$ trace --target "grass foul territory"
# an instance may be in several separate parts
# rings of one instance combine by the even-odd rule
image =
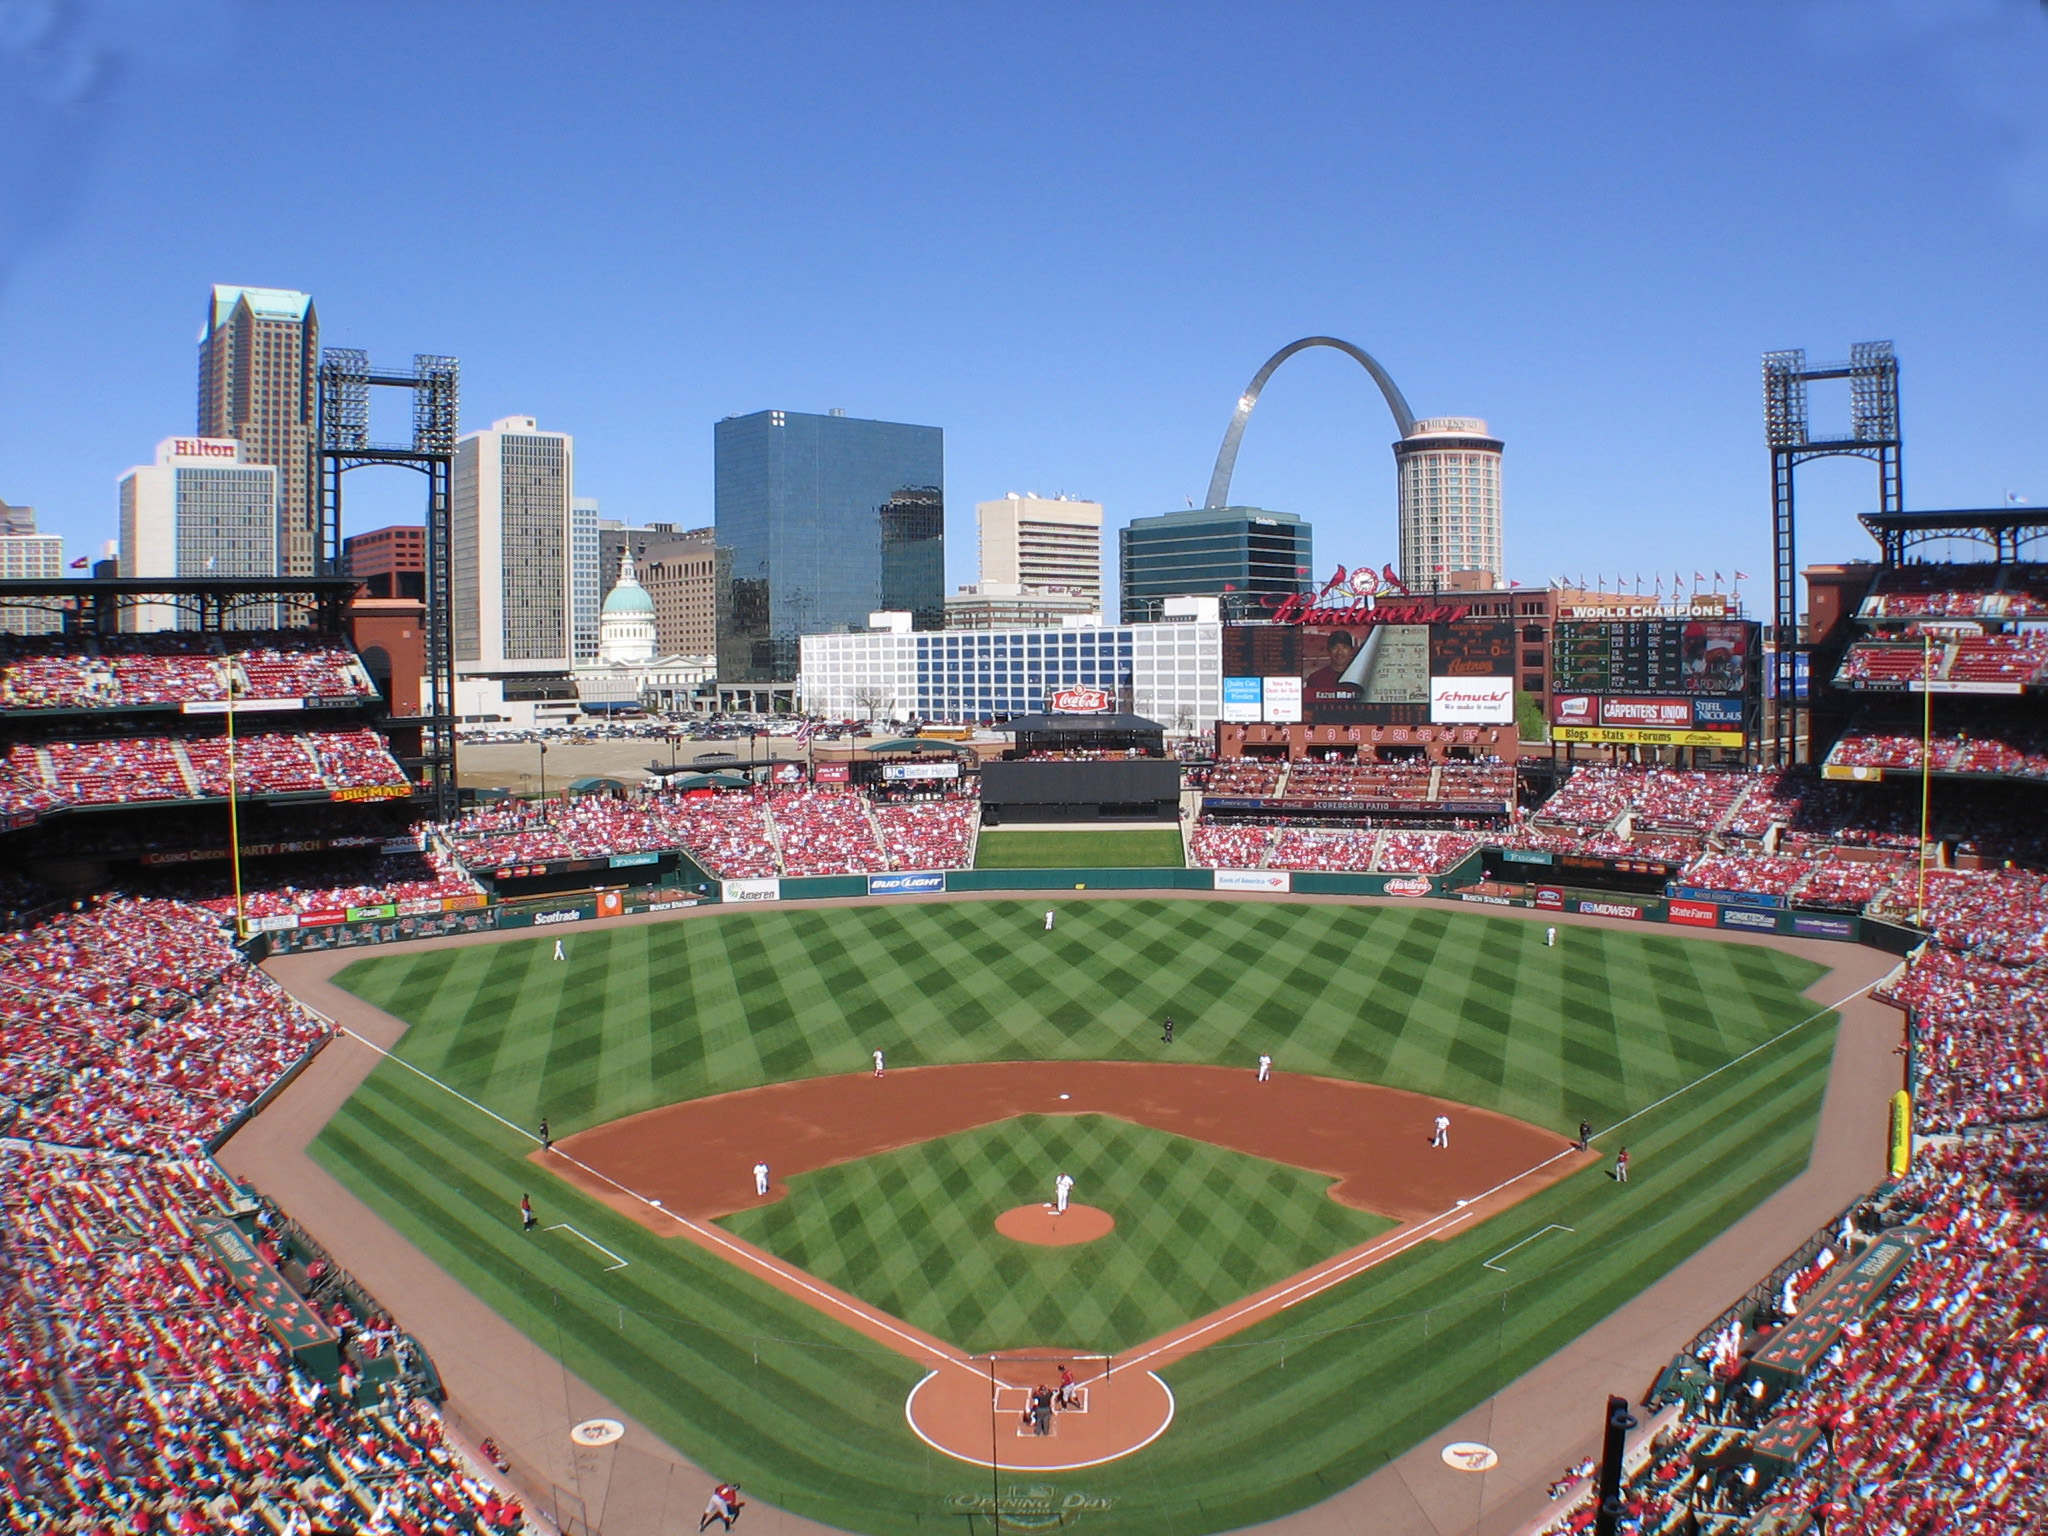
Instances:
[[[1398,1455],[1607,1315],[1749,1210],[1805,1165],[1829,1062],[1834,1022],[1799,995],[1820,968],[1777,950],[1642,931],[1570,928],[1547,950],[1540,923],[1423,908],[1139,899],[1063,902],[1047,935],[1044,900],[722,912],[675,922],[574,932],[567,962],[552,961],[553,937],[366,958],[342,974],[344,986],[411,1022],[397,1054],[370,1076],[315,1143],[319,1160],[460,1281],[674,1445],[772,1505],[875,1536],[962,1531],[961,1511],[985,1507],[990,1478],[923,1445],[903,1417],[921,1368],[684,1240],[664,1240],[525,1161],[541,1114],[559,1136],[670,1102],[814,1075],[865,1071],[876,1047],[896,1066],[1023,1059],[1251,1062],[1428,1092],[1567,1132],[1648,1111],[1626,1127],[1631,1184],[1588,1168],[1443,1241],[1430,1241],[1162,1371],[1178,1404],[1170,1430],[1128,1459],[1034,1480],[1032,1491],[1105,1531],[1188,1536],[1250,1525],[1320,1501]],[[1346,1244],[1373,1221],[1323,1198],[1317,1179],[1101,1117],[1032,1116],[799,1177],[785,1200],[728,1219],[730,1228],[969,1349],[1026,1341],[1108,1351]],[[1072,1248],[1006,1249],[987,1227],[1001,1205],[1043,1198],[1052,1162],[1071,1162],[1077,1200],[1114,1210],[1116,1231]],[[516,1202],[526,1188],[546,1229],[521,1233]]]
[[[1141,829],[1105,827],[1080,830],[983,830],[978,841],[975,862],[977,868],[1120,868],[1181,867],[1184,861],[1180,832],[1166,828]]]

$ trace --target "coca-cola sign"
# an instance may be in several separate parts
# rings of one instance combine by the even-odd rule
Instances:
[[[1048,710],[1055,713],[1106,713],[1112,709],[1112,698],[1108,691],[1096,687],[1077,686],[1054,691],[1048,699]]]

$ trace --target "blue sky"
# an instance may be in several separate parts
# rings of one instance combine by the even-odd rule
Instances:
[[[1859,339],[1894,339],[1902,360],[1909,505],[2048,504],[2048,20],[2035,0],[1763,0],[1301,5],[778,5],[21,0],[0,6],[0,283],[0,498],[34,503],[75,554],[113,535],[117,475],[193,421],[197,328],[213,281],[304,288],[317,297],[327,344],[462,358],[465,429],[516,413],[577,434],[579,490],[626,520],[710,521],[712,422],[771,405],[931,423],[946,429],[951,579],[972,580],[972,503],[1018,489],[1102,499],[1114,523],[1199,502],[1234,398],[1266,355],[1304,333],[1337,334],[1377,355],[1421,414],[1479,414],[1506,440],[1505,541],[1511,576],[1746,569],[1752,604],[1767,595],[1768,477],[1760,430],[1759,353],[1792,345],[1829,358]],[[1392,425],[1363,372],[1334,353],[1306,353],[1269,384],[1240,456],[1235,498],[1310,517],[1320,566],[1393,558]],[[1875,493],[1866,467],[1824,463],[1803,479],[1802,557],[1843,558],[1870,548],[1852,519]],[[416,517],[416,479],[351,479],[350,531]],[[1847,402],[1820,391],[1814,424],[1846,423]]]

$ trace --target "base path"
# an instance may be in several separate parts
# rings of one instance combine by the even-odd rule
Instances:
[[[1173,1396],[1154,1371],[1306,1300],[1426,1240],[1446,1237],[1595,1161],[1562,1136],[1493,1112],[1368,1083],[1282,1073],[1261,1084],[1249,1068],[1133,1062],[998,1062],[813,1078],[664,1106],[565,1137],[531,1159],[664,1236],[687,1238],[931,1370],[905,1405],[910,1425],[927,1443],[963,1461],[1044,1471],[1071,1470],[1128,1456],[1158,1438],[1173,1418]],[[717,1217],[782,1199],[787,1177],[946,1137],[1026,1114],[1101,1114],[1330,1176],[1332,1198],[1400,1223],[1387,1232],[1103,1363],[1074,1362],[1087,1406],[1056,1415],[1048,1435],[1020,1431],[1031,1388],[1057,1379],[1058,1345],[1007,1356],[993,1367],[712,1224]],[[1114,1219],[1085,1206],[1058,1217],[1044,1206],[1024,1206],[996,1217],[997,1230],[1024,1242],[1075,1242],[1106,1234]],[[765,1160],[776,1176],[767,1195],[756,1194],[752,1169]],[[1451,1118],[1450,1145],[1431,1147],[1432,1124],[1439,1114]],[[1087,1224],[1067,1237],[1061,1223]]]

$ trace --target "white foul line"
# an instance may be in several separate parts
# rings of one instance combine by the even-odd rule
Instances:
[[[589,1237],[571,1224],[559,1223],[545,1227],[545,1231],[567,1230],[591,1246],[615,1261],[605,1272],[609,1272],[627,1267],[629,1262]]]
[[[673,1212],[607,1174],[558,1149],[550,1148],[552,1155],[575,1166],[661,1216],[680,1224],[703,1241],[726,1250],[743,1264],[767,1269],[787,1284],[814,1296],[820,1311],[835,1309],[855,1316],[915,1348],[917,1358],[933,1357],[980,1376],[968,1361],[938,1349],[894,1325],[886,1316],[823,1290],[800,1271],[787,1266],[764,1251],[737,1242],[719,1230]],[[344,1025],[342,1032],[532,1142],[538,1143],[540,1138]]]
[[[1549,1224],[1489,1259],[1482,1262],[1482,1267],[1504,1273],[1505,1269],[1493,1261],[1510,1254],[1552,1230],[1575,1232],[1575,1228],[1558,1224]]]

